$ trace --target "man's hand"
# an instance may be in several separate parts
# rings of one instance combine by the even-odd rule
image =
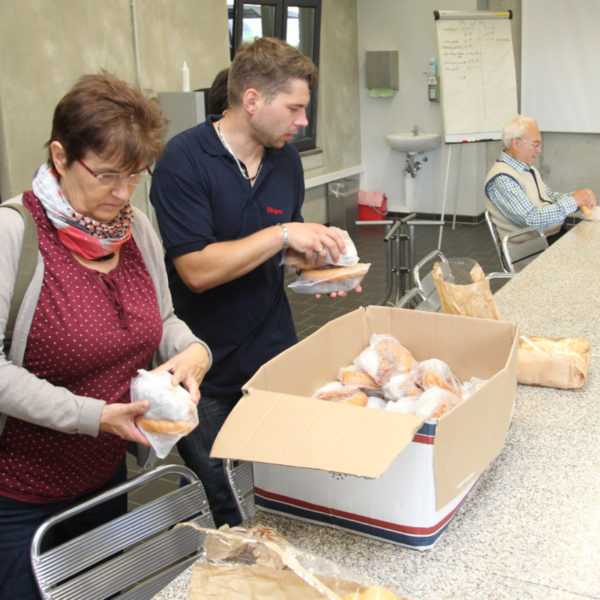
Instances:
[[[291,222],[285,224],[289,234],[288,245],[290,250],[295,251],[297,257],[304,256],[303,266],[298,268],[316,268],[323,265],[328,251],[333,261],[336,263],[340,255],[346,251],[345,245],[340,235],[336,229],[315,223],[307,223]]]
[[[581,189],[576,191],[571,195],[576,202],[579,209],[583,206],[586,206],[593,209],[596,205],[596,199],[594,193],[589,189]]]
[[[333,292],[327,295],[332,299],[339,298],[343,298],[347,296],[347,292],[343,291],[339,291],[337,292]],[[353,291],[357,293],[361,293],[363,288],[359,285],[357,285],[354,289]],[[315,298],[318,299],[323,295],[321,294],[315,294]]]

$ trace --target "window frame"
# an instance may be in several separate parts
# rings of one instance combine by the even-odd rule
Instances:
[[[289,7],[311,8],[315,9],[315,17],[312,50],[312,59],[316,67],[319,67],[321,17],[321,8],[322,0],[233,0],[233,15],[230,8],[228,18],[233,20],[233,31],[230,37],[231,60],[242,42],[244,10],[244,4],[253,4],[263,6],[270,6],[275,8],[275,31],[274,36],[285,41],[287,33],[287,16]],[[317,125],[317,109],[318,85],[310,92],[310,100],[307,110],[308,125],[303,136],[290,142],[299,152],[316,149]]]

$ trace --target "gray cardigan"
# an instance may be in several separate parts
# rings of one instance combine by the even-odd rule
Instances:
[[[16,320],[12,343],[8,357],[4,356],[0,339],[0,433],[4,425],[7,415],[64,432],[98,435],[101,412],[105,402],[101,400],[73,394],[65,388],[56,386],[32,374],[22,366],[30,327],[38,301],[43,279],[44,267],[41,255],[38,251],[38,263],[33,277],[24,297]],[[186,324],[175,316],[167,280],[161,243],[146,216],[140,211],[134,208],[135,217],[132,226],[132,235],[141,253],[155,286],[163,323],[162,339],[153,359],[153,364],[158,365],[195,342],[203,343],[207,349],[212,360],[208,347],[192,333]],[[5,210],[0,221],[0,331],[3,339],[23,240],[24,226],[22,217],[15,211]],[[21,195],[9,201],[21,203]]]

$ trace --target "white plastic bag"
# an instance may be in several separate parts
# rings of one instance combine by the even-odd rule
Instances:
[[[328,250],[327,253],[325,264],[340,266],[355,266],[359,261],[359,259],[355,245],[347,231],[341,229],[336,227],[330,227],[339,233],[345,245],[345,252],[339,256],[337,261],[334,262]]]
[[[181,386],[171,386],[172,373],[165,371],[151,373],[141,369],[131,383],[131,402],[145,399],[149,400],[149,408],[144,415],[137,420],[137,426],[145,434],[159,458],[165,458],[177,442],[195,428],[198,424],[197,408],[190,398],[190,393]]]
[[[317,269],[302,271],[297,280],[289,284],[288,287],[297,293],[316,294],[327,294],[340,291],[349,292],[359,285],[370,268],[370,263],[360,263],[349,267],[325,267]],[[319,279],[314,279],[317,275]]]

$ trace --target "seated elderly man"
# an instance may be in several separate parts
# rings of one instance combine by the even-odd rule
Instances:
[[[495,223],[501,238],[507,234],[523,228],[533,226],[543,231],[550,244],[565,232],[564,222],[567,216],[582,207],[593,208],[597,202],[591,189],[581,189],[571,193],[561,193],[552,191],[543,181],[539,171],[533,166],[533,162],[542,149],[542,139],[536,120],[520,115],[504,127],[502,135],[504,150],[487,175],[485,183],[486,207]]]

